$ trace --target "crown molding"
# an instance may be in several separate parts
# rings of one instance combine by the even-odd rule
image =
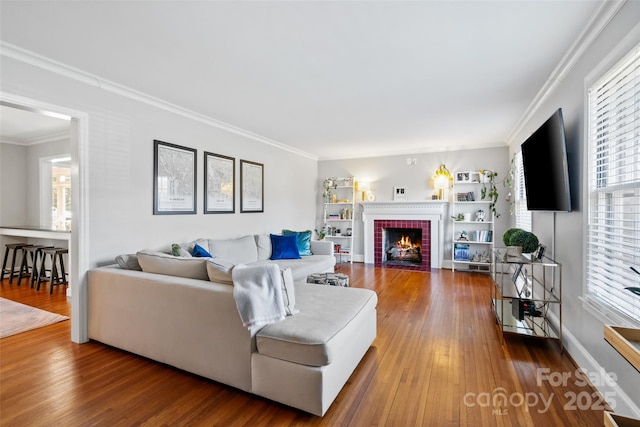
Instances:
[[[508,146],[515,142],[515,138],[532,118],[535,113],[556,88],[559,84],[573,68],[587,50],[610,22],[627,0],[605,0],[591,18],[576,40],[567,51],[535,97],[523,114],[514,128],[509,134],[506,140]]]
[[[70,138],[70,132],[67,130],[58,132],[42,136],[39,136],[22,140],[6,139],[0,139],[0,142],[10,144],[24,146],[31,146],[46,143],[54,142],[64,140]]]
[[[63,63],[0,40],[0,55],[77,81],[154,107],[228,132],[314,160],[318,160],[316,156],[309,153],[238,127],[212,118],[125,86],[108,80]]]

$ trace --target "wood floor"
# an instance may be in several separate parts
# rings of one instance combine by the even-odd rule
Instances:
[[[161,364],[94,342],[80,345],[70,342],[70,321],[63,322],[0,340],[0,425],[7,426],[245,426],[560,426],[601,426],[603,418],[602,404],[593,388],[581,385],[574,365],[566,354],[561,354],[556,342],[508,337],[503,346],[489,303],[490,276],[476,273],[454,273],[449,270],[427,273],[382,269],[355,264],[341,267],[341,272],[349,274],[352,286],[373,289],[378,293],[378,335],[372,346],[324,417],[320,418]],[[6,278],[0,286],[0,296],[68,316],[71,309],[62,287],[55,289],[54,294],[9,284]],[[569,375],[565,385],[555,386],[537,369],[547,369],[550,376],[554,373]],[[577,410],[586,401],[590,409]]]

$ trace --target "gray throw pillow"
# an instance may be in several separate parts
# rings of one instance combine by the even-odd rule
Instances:
[[[121,268],[127,270],[136,270],[141,271],[142,269],[139,264],[136,254],[121,254],[116,257],[115,260],[120,267]]]

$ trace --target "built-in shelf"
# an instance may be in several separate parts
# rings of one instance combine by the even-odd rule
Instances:
[[[354,240],[353,234],[355,231],[354,224],[355,202],[356,194],[355,190],[356,184],[353,176],[342,178],[329,178],[329,191],[325,196],[322,228],[326,233],[325,240],[333,242],[335,255],[338,262],[348,261],[353,262],[351,250]],[[327,184],[326,179],[323,186]]]

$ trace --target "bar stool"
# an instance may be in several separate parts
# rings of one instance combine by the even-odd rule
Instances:
[[[53,291],[53,287],[57,285],[63,285],[68,284],[63,257],[64,254],[68,254],[68,249],[64,248],[58,248],[55,247],[51,248],[42,248],[42,260],[38,274],[37,285],[36,290],[39,290],[42,282],[50,281],[50,295]],[[48,256],[50,257],[51,265],[50,276],[47,276],[46,261]],[[60,266],[58,270],[58,265]]]
[[[0,274],[0,281],[4,279],[5,274],[9,274],[9,283],[12,283],[13,277],[16,273],[15,267],[16,261],[16,256],[19,251],[24,259],[25,253],[24,248],[31,246],[33,246],[27,243],[22,242],[20,243],[16,243],[6,244],[6,247],[3,261],[2,270]],[[12,252],[11,264],[10,268],[7,268],[7,264],[9,252]]]
[[[20,286],[23,278],[28,276],[30,279],[30,287],[33,288],[38,278],[39,274],[38,266],[43,254],[42,250],[46,248],[53,248],[53,246],[39,245],[32,245],[22,249],[24,251],[18,279],[18,286]],[[29,266],[29,259],[31,263]]]

